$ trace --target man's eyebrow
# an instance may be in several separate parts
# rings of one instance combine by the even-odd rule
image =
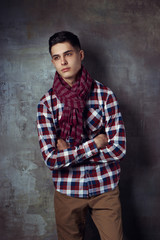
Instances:
[[[73,50],[68,50],[64,52],[62,53],[65,54],[75,51]],[[54,57],[61,56],[58,54],[54,54],[53,56],[52,54],[52,59]]]

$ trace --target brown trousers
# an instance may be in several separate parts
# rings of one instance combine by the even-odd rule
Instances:
[[[122,240],[123,238],[122,228],[121,213],[121,207],[119,197],[119,188],[117,187],[113,190],[108,192],[88,199],[76,198],[70,197],[55,191],[54,202],[55,209],[55,213],[57,228],[58,240],[82,240],[84,235],[85,223],[86,215],[88,207],[91,211],[91,216],[100,234],[101,240]]]

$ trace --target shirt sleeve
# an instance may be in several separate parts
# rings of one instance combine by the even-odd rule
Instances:
[[[98,150],[94,141],[95,140],[90,140],[77,147],[73,147],[63,150],[59,151],[56,147],[56,129],[55,127],[53,115],[49,107],[45,103],[41,101],[38,105],[37,118],[37,128],[40,147],[45,163],[49,168],[50,170],[54,170],[68,167],[74,164],[80,163],[98,154]]]
[[[117,100],[115,96],[111,90],[110,89],[111,93],[108,97],[106,102],[105,103],[105,132],[107,136],[108,140],[108,142],[105,148],[101,148],[98,155],[94,157],[91,161],[102,162],[118,161],[122,159],[125,156],[126,152],[126,137],[124,124]]]

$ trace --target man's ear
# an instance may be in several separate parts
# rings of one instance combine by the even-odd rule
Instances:
[[[82,50],[80,50],[80,56],[82,62],[84,58],[84,51]]]

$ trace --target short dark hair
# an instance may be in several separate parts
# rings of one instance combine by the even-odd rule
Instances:
[[[58,32],[53,35],[49,38],[49,52],[51,55],[51,50],[52,46],[53,46],[58,43],[69,42],[74,48],[81,49],[81,47],[79,39],[76,35],[71,32],[67,31],[60,31],[62,32]]]

